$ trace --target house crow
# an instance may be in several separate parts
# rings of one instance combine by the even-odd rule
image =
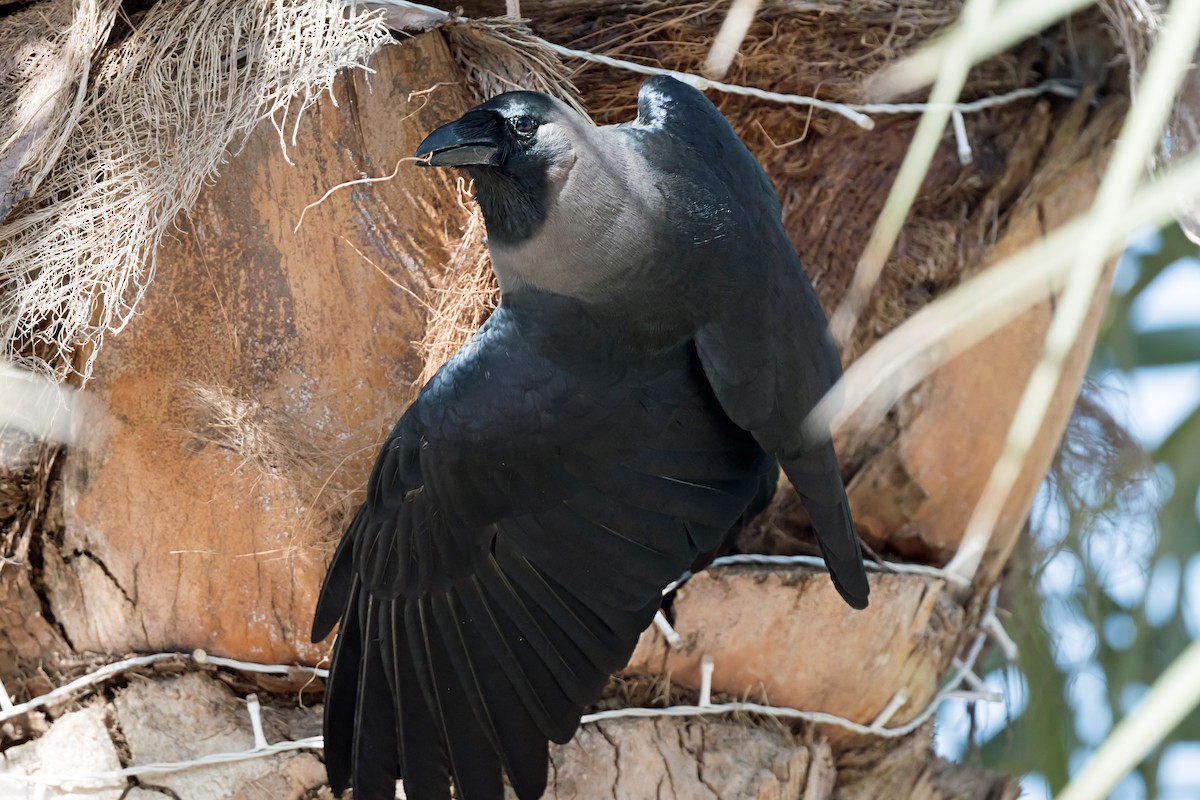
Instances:
[[[623,666],[660,605],[662,587],[718,550],[772,491],[778,464],[788,476],[809,512],[835,587],[852,607],[865,608],[869,590],[831,441],[804,439],[801,422],[841,373],[823,313],[784,230],[779,202],[766,175],[721,114],[701,93],[674,79],[655,77],[642,84],[635,121],[601,128],[551,96],[523,91],[501,94],[430,134],[417,150],[427,165],[461,167],[472,177],[503,299],[489,320],[429,382],[397,423],[374,464],[366,495],[333,557],[316,609],[313,638],[322,640],[340,619],[328,683],[324,723],[327,773],[336,792],[352,784],[356,800],[391,800],[399,776],[410,800],[448,800],[452,776],[460,799],[501,800],[503,771],[521,800],[539,798],[547,785],[548,741],[569,741],[585,707],[598,699],[609,675]]]

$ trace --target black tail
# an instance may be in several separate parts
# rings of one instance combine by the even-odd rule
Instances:
[[[832,443],[827,441],[796,457],[781,461],[781,466],[790,479],[811,519],[822,554],[829,569],[831,578],[840,595],[853,608],[862,609],[867,607],[870,590],[862,557],[861,545],[854,526]]]

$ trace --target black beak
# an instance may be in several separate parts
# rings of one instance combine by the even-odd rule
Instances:
[[[468,166],[475,165],[484,166],[491,165],[499,148],[493,138],[477,131],[464,132],[461,119],[440,127],[427,136],[417,149],[414,155],[425,160],[417,162],[422,166]]]

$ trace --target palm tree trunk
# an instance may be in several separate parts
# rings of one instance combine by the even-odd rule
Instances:
[[[11,508],[1,543],[8,558],[0,585],[0,676],[17,699],[42,692],[77,654],[193,650],[267,663],[319,663],[327,648],[307,641],[311,610],[326,560],[388,428],[405,406],[426,363],[414,343],[434,337],[427,328],[485,315],[487,298],[446,304],[444,292],[463,281],[447,264],[478,266],[479,241],[459,188],[442,173],[401,164],[427,131],[471,106],[480,64],[464,57],[463,32],[433,30],[381,50],[372,61],[373,75],[342,74],[331,92],[283,132],[262,123],[159,249],[157,275],[133,322],[102,351],[85,394],[83,437],[65,452],[47,451],[20,491],[37,502]],[[973,584],[964,587],[932,574],[874,573],[871,609],[857,613],[842,605],[825,576],[807,567],[728,566],[699,575],[679,590],[669,610],[683,646],[671,647],[651,628],[604,706],[660,700],[694,704],[708,656],[715,696],[823,712],[868,727],[888,709],[888,727],[918,719],[975,636],[1073,406],[1108,290],[1095,296],[1091,318]],[[1121,76],[1084,76],[1102,81],[1075,100],[1050,95],[1004,105],[965,120],[974,163],[960,163],[952,136],[944,141],[879,287],[844,351],[848,363],[932,298],[1086,209],[1127,101]],[[1016,798],[1017,780],[935,757],[929,721],[897,737],[742,715],[608,720],[589,724],[552,755],[551,797],[982,798]],[[945,366],[905,397],[881,427],[844,429],[837,436],[853,510],[864,539],[888,560],[943,566],[954,554],[1040,351],[1054,304],[1052,297]],[[794,242],[829,312],[842,296],[916,126],[914,115],[878,116],[871,132],[838,117],[713,95],[774,180]],[[898,3],[807,12],[768,6],[752,27],[728,81],[857,100],[858,78],[888,63],[952,20],[955,14]],[[693,70],[722,15],[709,9],[676,24],[617,5],[548,0],[521,8],[547,38]],[[1063,59],[1053,32],[977,67],[966,90],[978,97],[1038,83]],[[745,551],[781,554],[813,552],[805,518],[789,492],[782,489],[772,507],[742,539]],[[591,66],[573,78],[600,122],[630,117],[639,76]],[[1077,17],[1072,35],[1109,61],[1117,51],[1098,12]],[[325,191],[344,181],[392,175],[396,177]],[[307,778],[286,791],[306,797],[316,784]],[[503,10],[477,2],[466,13]],[[464,234],[469,258],[453,251]]]

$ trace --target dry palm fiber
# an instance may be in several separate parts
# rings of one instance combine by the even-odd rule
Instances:
[[[61,378],[73,372],[86,378],[105,335],[126,325],[154,274],[156,246],[233,148],[263,119],[272,118],[285,145],[289,121],[328,87],[339,68],[361,67],[390,36],[376,15],[346,16],[339,0],[180,0],[158,3],[132,22],[123,39],[104,50],[92,66],[80,110],[69,119],[61,152],[26,200],[14,206],[0,229],[0,355]],[[8,37],[22,14],[0,21],[0,41]]]
[[[457,61],[463,68],[470,84],[481,102],[499,93],[516,90],[538,91],[558,97],[582,113],[587,113],[569,76],[569,71],[555,52],[549,48],[522,23],[504,18],[493,18],[450,25],[445,28],[446,36]]]
[[[116,0],[54,0],[14,13],[0,28],[0,108],[7,110],[0,122],[0,222],[12,207],[36,190],[59,155],[83,103],[93,56],[111,29],[117,6]]]
[[[260,479],[287,483],[304,502],[307,509],[303,527],[317,532],[318,537],[341,530],[361,498],[358,487],[346,488],[334,479],[345,459],[339,457],[335,439],[320,429],[306,424],[294,415],[270,406],[247,394],[245,387],[235,388],[213,380],[206,383],[186,382],[183,387],[189,412],[188,434],[197,442],[212,444],[236,454],[243,459],[237,468],[253,470]],[[372,450],[382,444],[381,440],[373,444]]]
[[[467,223],[461,236],[450,249],[450,259],[444,272],[447,277],[446,285],[435,289],[427,307],[428,311],[425,332],[419,347],[423,368],[415,383],[421,387],[434,375],[444,362],[464,344],[484,322],[499,302],[499,288],[493,275],[484,241],[484,225],[481,213],[476,208],[468,211]]]

